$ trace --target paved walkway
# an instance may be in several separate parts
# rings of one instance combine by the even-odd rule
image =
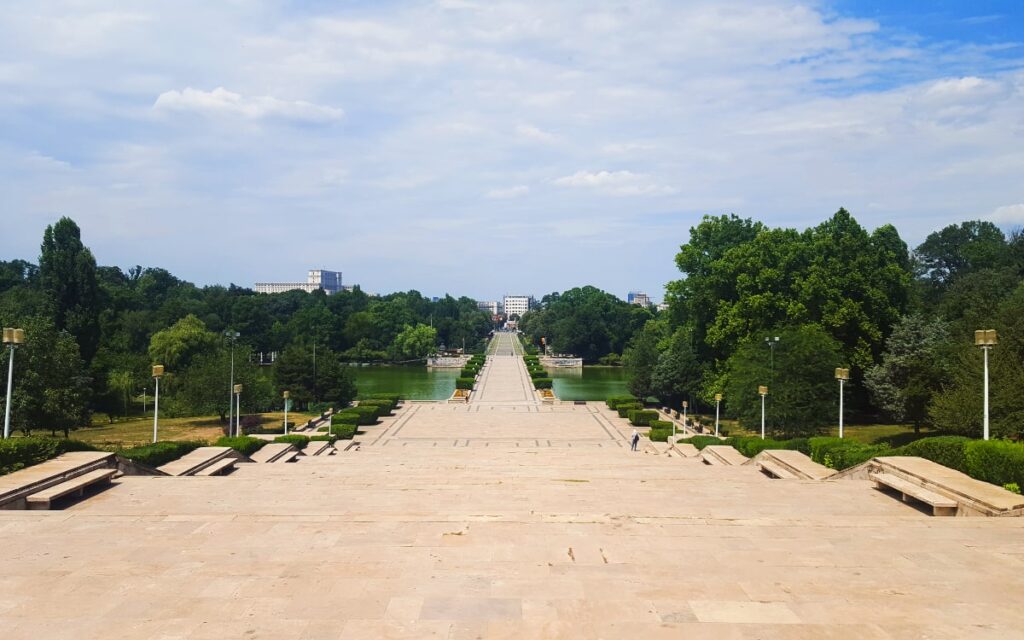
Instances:
[[[269,638],[293,640],[372,638],[627,638],[803,639],[1024,638],[1024,518],[932,518],[858,480],[827,482],[770,480],[752,467],[708,467],[697,460],[631,453],[624,445],[625,422],[597,404],[541,406],[516,397],[514,359],[489,363],[491,400],[462,405],[411,403],[362,436],[362,449],[288,465],[242,465],[229,477],[183,478],[124,477],[112,488],[61,512],[0,511],[0,627],[4,640],[51,638]]]

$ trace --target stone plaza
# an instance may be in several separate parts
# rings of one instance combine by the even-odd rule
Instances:
[[[120,477],[110,488],[59,511],[0,511],[0,634],[5,640],[79,638],[451,638],[764,638],[1024,638],[1024,518],[935,518],[874,488],[869,480],[813,481],[771,480],[752,466],[709,466],[692,459],[629,451],[630,426],[599,404],[542,404],[536,398],[521,360],[506,343],[490,358],[471,403],[406,403],[396,414],[358,436],[359,447],[286,465],[242,464],[226,477]]]

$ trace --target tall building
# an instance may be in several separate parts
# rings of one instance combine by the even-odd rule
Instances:
[[[499,303],[496,301],[477,301],[477,305],[478,309],[488,312],[492,316],[496,316],[499,312]]]
[[[524,314],[531,308],[533,301],[533,296],[513,295],[506,295],[503,299],[504,314],[511,319],[514,316],[520,317]]]
[[[315,269],[308,271],[307,281],[303,283],[298,282],[286,283],[255,283],[254,290],[258,293],[265,293],[270,294],[298,290],[309,292],[321,289],[328,295],[339,292],[345,289],[342,283],[342,272]]]
[[[628,292],[627,301],[630,304],[634,304],[639,306],[646,307],[651,304],[649,297],[646,293],[635,291]]]

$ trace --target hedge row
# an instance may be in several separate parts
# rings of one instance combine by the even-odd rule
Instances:
[[[348,424],[369,425],[376,424],[382,408],[377,406],[363,405],[358,406],[349,407],[332,416],[332,424]]]
[[[301,451],[307,446],[310,440],[310,437],[306,435],[297,434],[281,435],[273,440],[276,443],[286,443],[294,446]]]
[[[633,404],[639,402],[638,398],[629,395],[627,396],[617,396],[608,398],[606,401],[608,408],[613,410],[617,409],[619,404]]]
[[[456,389],[472,390],[475,385],[475,378],[469,377],[460,377],[456,379]]]
[[[331,431],[336,438],[337,439],[342,439],[351,440],[357,432],[357,425],[342,424],[331,426]]]
[[[617,404],[616,410],[620,418],[627,418],[630,411],[639,409],[643,409],[644,405],[640,402],[624,403]]]
[[[628,417],[631,424],[635,426],[649,426],[652,420],[657,420],[659,414],[656,410],[633,409],[628,412]]]
[[[553,384],[553,380],[550,378],[534,378],[533,381],[535,389],[550,389]]]
[[[200,447],[205,446],[205,442],[197,441],[162,441],[160,442],[124,449],[119,449],[114,452],[118,455],[137,463],[151,467],[158,467],[178,459]]]
[[[479,368],[468,367],[464,367],[460,372],[458,377],[463,378],[475,378],[479,372]]]
[[[671,428],[652,428],[648,433],[648,438],[653,442],[666,442],[672,434]]]
[[[41,437],[18,437],[0,440],[0,475],[4,475],[48,460],[69,451],[88,451],[96,449],[90,445],[76,440]]]
[[[214,446],[229,447],[247,456],[251,455],[270,442],[262,439],[246,436],[236,436],[234,437],[220,437],[214,444]]]
[[[364,400],[360,400],[357,407],[373,407],[377,408],[377,417],[390,416],[396,405],[387,399],[366,399]]]

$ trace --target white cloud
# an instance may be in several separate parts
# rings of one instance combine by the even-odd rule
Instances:
[[[558,140],[556,135],[545,131],[535,126],[527,124],[521,124],[516,127],[516,132],[520,137],[539,142],[546,143],[552,143]]]
[[[492,189],[485,194],[485,197],[492,199],[509,199],[523,196],[530,192],[529,186],[524,185],[511,186],[513,187]]]
[[[581,170],[574,174],[553,180],[553,184],[565,187],[594,189],[606,194],[620,196],[643,195],[667,195],[677,192],[673,187],[656,184],[648,175],[635,173],[625,170],[611,172],[606,170],[591,172]]]
[[[189,87],[181,91],[173,90],[160,94],[153,105],[154,110],[192,112],[205,115],[239,117],[250,119],[277,118],[288,120],[315,123],[325,123],[340,119],[343,115],[343,109],[318,105],[303,101],[287,101],[268,96],[246,97],[220,87],[208,92]]]
[[[1019,204],[1007,205],[998,207],[988,216],[988,220],[995,223],[1002,224],[1024,224],[1024,203],[1017,203]]]

